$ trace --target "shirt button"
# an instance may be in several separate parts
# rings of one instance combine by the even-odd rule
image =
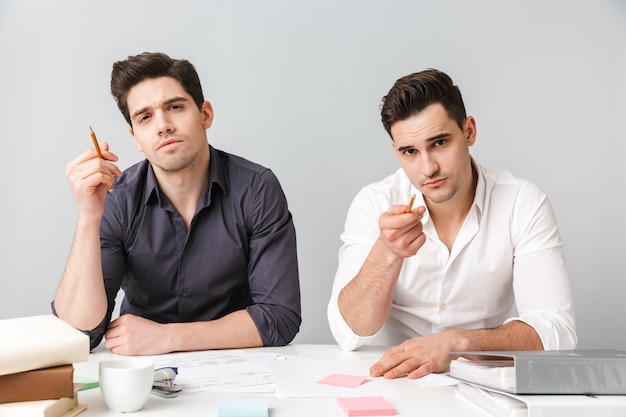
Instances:
[[[443,311],[445,311],[447,307],[448,306],[444,303],[443,302],[440,306],[440,310]]]
[[[186,297],[190,295],[190,291],[189,289],[185,289],[180,292],[180,294],[181,296]]]

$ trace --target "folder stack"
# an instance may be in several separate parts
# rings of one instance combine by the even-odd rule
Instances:
[[[89,337],[53,315],[43,315],[28,317],[0,320],[0,395],[0,417],[8,416],[15,417],[25,416],[66,417],[74,416],[87,407],[78,403],[77,390],[79,386],[75,385],[73,379],[73,363],[87,361],[89,354]]]
[[[452,360],[449,375],[460,380],[455,393],[458,407],[465,417],[560,417],[565,415],[569,417],[626,416],[626,351],[598,350],[526,351],[452,352],[467,356]]]

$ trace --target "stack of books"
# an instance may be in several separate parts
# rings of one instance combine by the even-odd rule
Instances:
[[[526,351],[452,352],[463,356],[452,361],[450,367],[450,376],[460,380],[455,393],[459,410],[464,416],[473,417],[549,417],[626,416],[626,351],[597,349],[592,350]]]
[[[74,372],[73,363],[87,361],[89,354],[89,337],[53,315],[43,315],[19,318],[0,320],[0,395],[0,417],[8,416],[13,417],[27,416],[32,417],[72,417],[87,408],[78,402],[77,391],[80,387],[74,383]]]

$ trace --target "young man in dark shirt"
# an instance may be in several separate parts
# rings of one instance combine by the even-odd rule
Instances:
[[[101,143],[102,159],[93,149],[85,151],[68,164],[66,172],[78,207],[76,233],[68,262],[53,303],[53,311],[66,322],[90,334],[92,349],[105,337],[105,346],[115,353],[127,355],[145,355],[181,351],[288,344],[298,331],[301,319],[295,230],[283,191],[275,175],[268,169],[244,159],[218,150],[208,144],[206,131],[213,123],[213,108],[203,96],[199,78],[192,64],[185,60],[175,60],[162,53],[144,53],[113,64],[111,90],[126,121],[138,150],[147,158],[122,172],[115,163],[118,159],[105,142]],[[121,287],[125,295],[118,318],[110,322],[116,295]]]

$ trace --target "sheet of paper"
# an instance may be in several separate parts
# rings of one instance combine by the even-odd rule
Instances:
[[[445,374],[429,374],[425,376],[411,381],[415,384],[421,387],[436,387],[453,386],[458,384],[458,380],[449,376]]]
[[[291,356],[285,356],[283,360],[271,360],[266,362],[276,386],[275,394],[278,398],[299,397],[324,397],[328,398],[343,397],[354,397],[383,396],[389,398],[399,396],[396,390],[383,378],[371,378],[359,386],[352,388],[334,386],[318,383],[328,375],[337,374],[369,376],[369,364],[353,362],[321,360]]]
[[[272,376],[263,360],[256,359],[245,352],[237,350],[191,352],[152,356],[151,359],[155,361],[155,368],[163,366],[178,366],[178,374],[176,378],[176,384],[181,386],[185,392],[217,391],[226,392],[255,392],[264,393],[273,392],[274,388]]]

